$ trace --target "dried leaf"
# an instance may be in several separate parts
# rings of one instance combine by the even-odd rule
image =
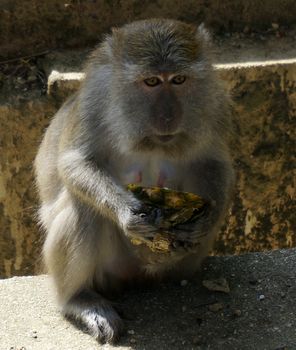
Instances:
[[[227,294],[231,292],[230,291],[229,285],[226,279],[222,277],[217,279],[211,280],[203,280],[202,283],[204,287],[211,291],[217,291],[227,293]]]

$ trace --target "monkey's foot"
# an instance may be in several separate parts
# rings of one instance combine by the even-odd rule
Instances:
[[[114,343],[119,337],[123,333],[124,325],[122,320],[112,306],[105,301],[93,304],[90,299],[89,303],[85,301],[81,302],[78,297],[70,301],[64,308],[63,313],[65,317],[71,321],[77,326],[94,337],[101,343]]]
[[[122,331],[123,327],[123,322],[114,310],[110,306],[110,309],[108,310],[96,307],[91,309],[83,311],[80,316],[81,320],[86,327],[89,333],[93,336],[99,341],[104,343],[105,342],[113,342],[117,340]]]

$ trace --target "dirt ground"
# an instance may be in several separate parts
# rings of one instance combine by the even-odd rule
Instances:
[[[0,298],[1,302],[0,317],[2,321],[0,329],[0,348],[9,350],[66,349],[76,350],[81,349],[115,349],[154,350],[158,349],[171,350],[189,349],[208,350],[296,350],[295,318],[296,308],[295,302],[296,292],[296,249],[260,253],[250,253],[245,255],[228,257],[210,257],[204,264],[201,275],[190,281],[163,285],[143,290],[129,291],[117,304],[125,320],[127,332],[116,346],[106,345],[101,347],[89,336],[77,330],[58,314],[46,276],[13,278],[0,281]],[[203,286],[220,278],[224,278],[230,291],[222,292],[210,290]]]
[[[237,257],[209,258],[203,269],[202,275],[184,286],[165,285],[156,290],[140,293],[129,294],[124,301],[128,314],[132,315],[132,320],[128,322],[128,329],[134,332],[123,339],[122,344],[135,341],[133,347],[140,350],[147,349],[215,349],[248,350],[252,349],[263,350],[273,350],[296,349],[295,315],[296,311],[295,299],[296,295],[296,287],[295,283],[296,273],[296,250],[257,254],[250,254]],[[230,288],[230,292],[226,293],[208,290],[201,285],[203,280],[213,280],[221,277],[226,279]]]

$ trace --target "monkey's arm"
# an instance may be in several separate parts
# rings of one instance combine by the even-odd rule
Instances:
[[[59,155],[58,164],[58,172],[64,184],[68,189],[72,193],[78,197],[84,202],[96,210],[106,215],[114,221],[118,221],[117,218],[124,218],[128,213],[132,207],[136,205],[136,200],[131,196],[122,188],[116,184],[108,173],[103,169],[99,169],[95,163],[87,159],[81,150],[77,149],[73,149],[69,150],[65,150]]]
[[[235,177],[231,162],[222,158],[222,160],[212,159],[206,159],[197,163],[192,165],[192,172],[193,180],[199,195],[208,200],[212,203],[212,208],[213,216],[219,216],[227,208],[233,192],[234,181]]]
[[[144,209],[139,201],[132,195],[114,181],[107,171],[98,167],[95,162],[86,158],[80,149],[73,149],[69,150],[65,150],[59,155],[58,162],[58,172],[66,188],[73,194],[81,199],[85,203],[94,209],[100,214],[109,218],[120,226],[127,234],[132,236],[140,234],[144,238],[150,238],[157,229],[149,215],[144,214]]]
[[[235,178],[233,168],[229,160],[204,159],[193,163],[189,172],[188,173],[188,183],[190,187],[190,191],[195,193],[206,199],[210,204],[204,215],[194,223],[179,226],[180,231],[184,230],[183,233],[188,239],[198,239],[200,235],[205,235],[218,227],[221,223],[228,208],[233,192],[234,182]]]

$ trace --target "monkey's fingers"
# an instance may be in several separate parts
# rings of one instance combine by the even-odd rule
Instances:
[[[195,247],[199,245],[199,243],[194,243],[190,241],[179,240],[175,240],[172,244],[172,250],[174,251],[178,251],[182,250],[186,252],[193,250],[194,250]]]

